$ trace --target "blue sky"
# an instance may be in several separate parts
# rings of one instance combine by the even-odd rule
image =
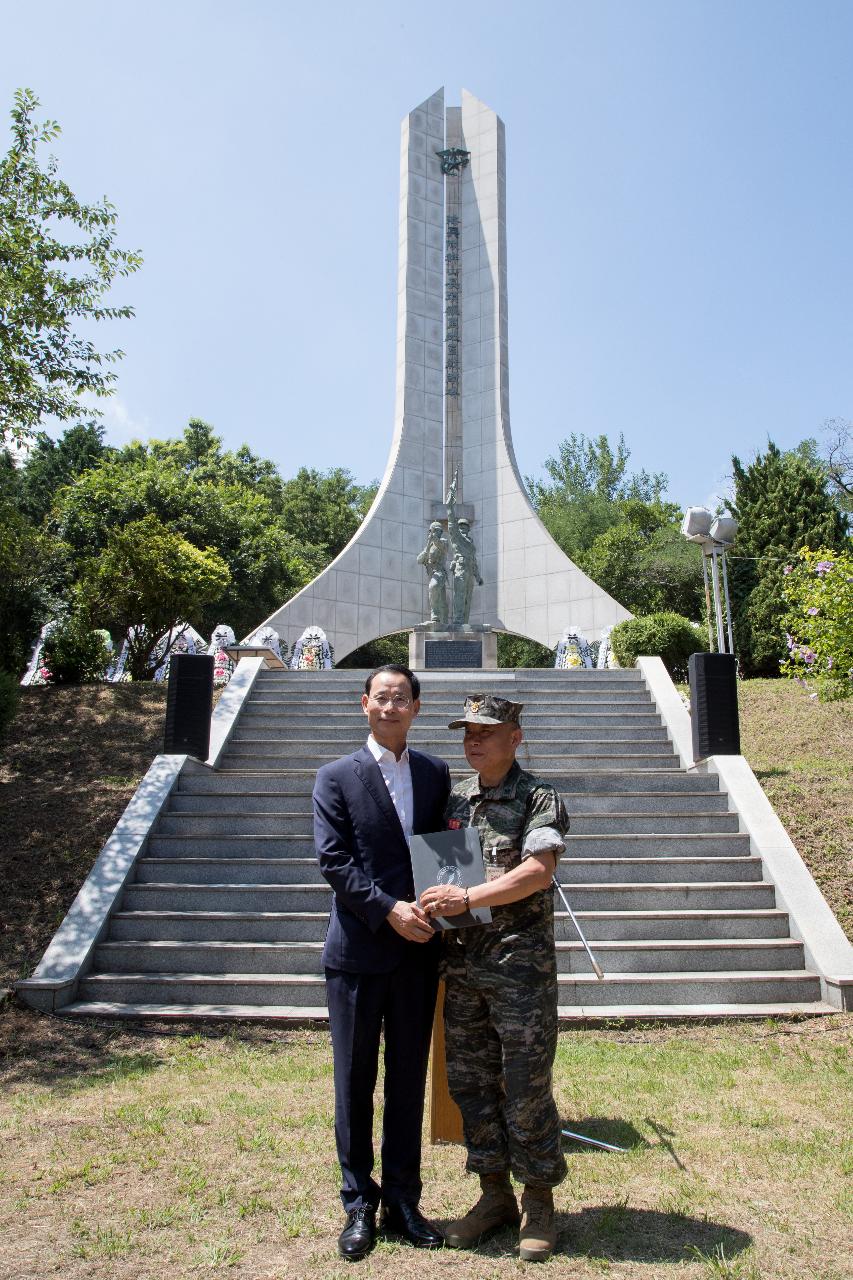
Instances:
[[[382,475],[391,438],[394,392],[399,119],[442,84],[452,104],[464,86],[497,110],[507,125],[511,416],[521,471],[533,475],[569,432],[624,434],[635,466],[669,473],[671,497],[686,505],[726,491],[732,451],[748,458],[771,437],[785,448],[812,434],[830,417],[853,417],[853,78],[853,4],[750,0],[600,0],[527,3],[433,0],[422,8],[401,3],[159,3],[43,3],[27,7],[5,0],[0,7],[0,107],[7,112],[15,86],[31,86],[64,131],[54,150],[63,175],[82,199],[108,195],[120,210],[120,244],[143,251],[146,266],[114,293],[137,307],[137,319],[98,328],[99,342],[125,348],[116,398],[107,404],[108,439],[177,435],[191,415],[211,421],[230,447],[246,442],[290,475],[300,466],[345,465],[363,482]]]

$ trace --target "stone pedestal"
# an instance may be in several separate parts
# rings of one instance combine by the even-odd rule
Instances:
[[[415,627],[410,634],[409,645],[409,665],[413,671],[432,670],[497,670],[497,636],[490,626],[479,624],[448,628],[438,624],[424,623]]]

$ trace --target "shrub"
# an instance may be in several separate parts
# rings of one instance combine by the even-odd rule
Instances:
[[[621,667],[633,667],[638,656],[660,656],[673,679],[682,681],[687,679],[687,665],[691,653],[708,650],[707,638],[703,630],[681,615],[670,612],[661,612],[624,621],[616,625],[611,633],[611,646]]]
[[[803,548],[794,563],[784,569],[788,656],[781,664],[782,673],[806,683],[813,681],[820,701],[833,701],[853,694],[853,552]]]
[[[17,677],[11,672],[0,670],[0,733],[3,733],[14,717],[16,713],[20,698],[20,689]]]
[[[79,615],[73,614],[62,620],[46,639],[44,649],[44,664],[50,674],[49,682],[53,684],[74,684],[95,681],[103,678],[112,656],[106,632],[92,629]]]

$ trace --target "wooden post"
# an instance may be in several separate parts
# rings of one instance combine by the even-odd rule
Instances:
[[[433,1144],[441,1142],[463,1144],[463,1130],[461,1113],[451,1097],[448,1089],[443,1015],[444,999],[444,981],[439,986],[433,1030],[430,1069],[430,1139]]]

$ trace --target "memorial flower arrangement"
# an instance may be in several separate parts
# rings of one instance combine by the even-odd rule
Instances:
[[[574,669],[593,666],[589,643],[582,633],[572,628],[567,628],[558,644],[554,667],[560,669]]]
[[[784,592],[788,607],[786,639],[788,654],[781,664],[782,673],[813,689],[812,696],[822,701],[835,700],[853,695],[853,551],[835,552],[822,549],[814,551],[806,547],[800,550],[796,561],[784,568]]]

